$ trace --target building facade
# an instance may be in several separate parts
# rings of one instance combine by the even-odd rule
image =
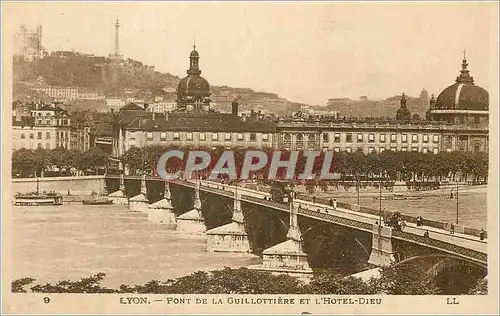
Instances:
[[[286,120],[271,121],[253,111],[248,115],[241,115],[237,101],[232,102],[232,113],[218,113],[211,108],[210,87],[208,81],[200,76],[199,62],[200,54],[194,49],[190,55],[190,67],[185,78],[178,83],[176,108],[173,112],[148,110],[135,104],[130,104],[120,109],[115,156],[119,157],[126,151],[135,146],[140,147],[151,145],[167,145],[202,147],[220,147],[273,148],[279,150],[303,150],[349,152],[361,151],[366,154],[383,152],[387,150],[409,152],[433,153],[457,151],[488,152],[489,141],[488,116],[488,93],[483,89],[473,85],[473,80],[468,74],[466,62],[464,58],[461,75],[457,79],[457,83],[444,90],[437,99],[431,98],[427,121],[415,120],[409,116],[404,93],[399,101],[401,105],[396,120],[377,120],[370,118],[349,121],[344,118],[340,119],[338,114],[303,117],[303,115]]]
[[[38,106],[31,110],[30,116],[13,117],[12,136],[12,145],[14,150],[23,148],[30,149],[44,148],[45,149],[53,149],[59,147],[63,147],[67,149],[71,149],[71,120],[68,112],[54,105],[46,105],[38,108]]]

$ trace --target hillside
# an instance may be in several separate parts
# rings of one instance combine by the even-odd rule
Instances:
[[[342,116],[351,117],[394,117],[400,106],[400,102],[401,96],[396,96],[383,100],[355,100],[340,102],[330,102],[324,109],[340,111]],[[412,114],[417,114],[421,117],[425,117],[425,113],[429,107],[429,103],[424,99],[408,97],[407,95],[407,106]]]
[[[73,86],[97,90],[106,96],[122,96],[135,97],[151,103],[155,96],[161,95],[166,100],[175,100],[174,92],[180,79],[179,77],[168,73],[160,73],[152,67],[131,59],[126,59],[118,64],[109,58],[70,52],[53,52],[50,56],[31,62],[27,62],[23,60],[14,60],[13,76],[14,80],[14,100],[24,100],[32,98],[46,98],[46,96],[30,92],[22,83],[32,83],[42,76],[46,84],[53,86]],[[212,86],[212,98],[220,110],[230,111],[231,102],[237,98],[242,106],[242,110],[267,110],[272,113],[283,115],[299,110],[300,106],[307,104],[297,103],[281,98],[276,93],[258,92],[248,88],[239,88],[224,86]],[[354,117],[380,116],[393,117],[399,107],[400,96],[395,96],[382,101],[338,99],[331,99],[326,107],[315,107],[316,109],[339,111],[341,116]],[[408,97],[408,106],[412,114],[416,113],[423,117],[428,107],[428,101],[426,95],[419,98]],[[88,108],[85,101],[77,106],[82,109],[105,109],[105,104],[89,104]]]
[[[13,75],[17,87],[14,91],[14,99],[26,99],[30,92],[21,84],[35,82],[38,78],[43,77],[45,83],[51,86],[71,86],[94,89],[107,96],[123,96],[127,90],[127,96],[134,96],[151,103],[154,95],[161,95],[168,99],[172,99],[172,94],[181,78],[172,74],[155,71],[153,67],[145,65],[140,62],[130,59],[117,63],[108,58],[71,52],[56,52],[40,60],[29,62],[22,60],[14,60]],[[266,108],[271,112],[282,113],[295,110],[301,105],[281,98],[277,94],[262,92],[256,92],[247,88],[240,88],[212,86],[212,93],[216,99],[218,95],[224,94],[226,98],[217,102],[221,107],[229,109],[231,102],[237,97],[247,110],[255,107]],[[32,97],[40,96],[31,93]]]

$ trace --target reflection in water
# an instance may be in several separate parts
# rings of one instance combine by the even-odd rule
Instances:
[[[180,277],[199,270],[214,270],[226,267],[242,267],[260,263],[262,259],[250,254],[206,253],[206,237],[181,234],[159,225],[148,222],[146,214],[128,212],[128,207],[119,205],[97,206],[68,204],[57,207],[13,207],[12,252],[12,267],[13,279],[32,277],[37,279],[36,283],[53,283],[66,279],[75,280],[102,272],[107,274],[102,284],[109,287],[116,287],[122,284],[143,284],[153,279],[160,280]]]

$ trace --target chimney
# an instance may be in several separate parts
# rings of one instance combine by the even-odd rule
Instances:
[[[238,116],[239,106],[238,102],[237,101],[233,101],[232,104],[232,114],[236,116]]]

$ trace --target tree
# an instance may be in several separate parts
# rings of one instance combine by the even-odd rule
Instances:
[[[99,168],[103,168],[107,166],[109,157],[107,153],[106,153],[99,147],[94,147],[83,153],[80,157],[79,166],[85,170],[90,169],[94,169],[97,174]]]
[[[29,177],[35,174],[38,165],[37,161],[37,157],[33,150],[30,150],[22,148],[22,149],[17,150],[12,153],[12,171],[13,175],[18,175],[21,177]]]
[[[391,295],[428,295],[437,294],[439,290],[432,278],[427,277],[426,271],[420,266],[408,263],[399,265],[396,264],[381,268],[380,274],[380,278],[371,278],[369,282],[370,286],[373,287],[376,293],[385,293]]]
[[[359,278],[351,277],[346,278],[342,278],[335,274],[330,272],[324,272],[314,276],[314,277],[310,284],[305,287],[306,288],[304,292],[308,293],[317,294],[333,294],[344,295],[373,294],[377,294],[374,290],[368,283]]]

